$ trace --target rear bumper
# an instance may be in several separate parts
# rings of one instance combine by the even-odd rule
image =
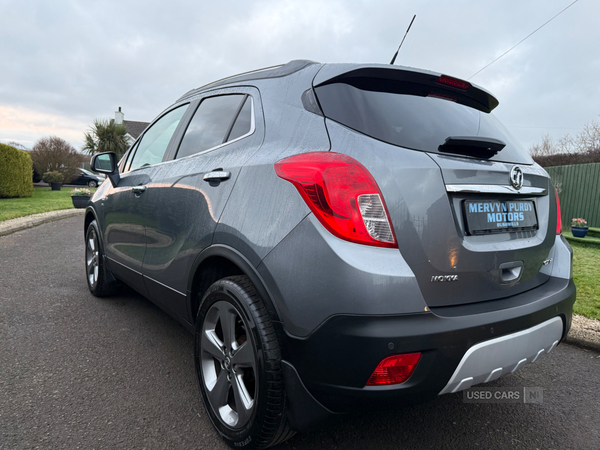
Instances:
[[[572,308],[575,298],[575,287],[571,279],[553,278],[537,288],[506,299],[456,307],[436,308],[432,312],[389,316],[340,315],[331,317],[306,338],[296,338],[282,331],[286,381],[291,410],[292,425],[298,429],[308,429],[314,420],[322,420],[327,414],[348,412],[373,408],[395,407],[427,401],[442,393],[454,391],[465,378],[473,377],[472,385],[485,381],[484,376],[487,366],[473,374],[455,373],[465,355],[478,344],[495,341],[500,337],[521,333],[524,338],[512,340],[512,347],[517,348],[520,342],[524,342],[533,335],[523,331],[534,329],[544,323],[558,318],[561,322],[554,321],[552,331],[542,336],[540,348],[535,350],[536,356],[540,349],[549,351],[557,340],[563,339],[571,326]],[[366,387],[366,382],[379,362],[391,354],[422,352],[421,360],[410,379],[403,384],[383,387]],[[497,368],[502,368],[504,373],[515,368],[525,356],[515,353],[514,358],[496,359],[489,364],[498,363],[485,374],[485,378]],[[467,381],[462,388],[471,386]]]

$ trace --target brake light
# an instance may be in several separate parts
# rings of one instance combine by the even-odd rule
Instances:
[[[438,83],[453,87],[458,89],[465,90],[469,89],[472,85],[470,83],[463,80],[458,79],[445,75],[441,75],[437,81],[437,83]]]
[[[375,246],[397,248],[396,240],[388,216],[383,197],[376,183],[366,168],[353,158],[342,154],[330,152],[312,152],[293,156],[277,162],[274,168],[279,177],[290,182],[295,186],[306,203],[321,223],[333,234],[342,239],[357,243]]]
[[[561,214],[561,210],[559,198],[557,191],[555,187],[556,198],[557,212],[557,219],[556,234],[559,235],[561,234],[562,225]]]
[[[421,356],[421,353],[412,353],[410,354],[405,354],[390,356],[381,361],[365,385],[369,386],[378,386],[404,383],[412,375]]]

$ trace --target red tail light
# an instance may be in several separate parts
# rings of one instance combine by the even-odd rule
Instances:
[[[366,168],[353,158],[342,154],[330,152],[313,152],[293,156],[275,163],[275,169],[278,176],[294,184],[304,200],[321,223],[335,236],[353,242],[375,246],[397,248],[397,243],[388,216],[383,197],[376,183]]]
[[[369,386],[376,386],[398,384],[405,382],[412,375],[421,356],[421,353],[412,353],[410,354],[405,354],[390,356],[381,361],[369,379],[366,385]]]
[[[556,234],[559,235],[561,234],[562,225],[561,214],[561,210],[559,198],[557,191],[555,187],[556,198],[557,210],[557,219]]]

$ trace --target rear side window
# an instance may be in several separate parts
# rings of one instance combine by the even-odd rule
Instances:
[[[164,156],[170,141],[181,119],[189,105],[183,105],[169,112],[163,116],[146,131],[138,145],[130,165],[129,170],[133,170],[161,162]]]
[[[251,125],[251,109],[252,101],[250,97],[244,94],[233,94],[206,98],[202,101],[189,124],[178,151],[177,158],[188,156],[219,146],[228,141],[235,139],[231,137],[235,132],[236,138],[248,133]]]
[[[248,96],[245,101],[243,106],[229,135],[227,138],[227,142],[232,141],[241,137],[251,132],[252,124],[252,97]]]
[[[400,86],[393,91],[387,90],[378,90],[377,82],[370,83],[363,79],[358,83],[339,82],[320,86],[315,90],[325,116],[357,131],[385,142],[411,149],[437,153],[439,148],[449,136],[478,136],[503,140],[506,145],[499,153],[490,159],[528,164],[532,163],[531,159],[512,136],[493,115],[450,100],[427,95],[422,92],[412,92],[408,86]]]

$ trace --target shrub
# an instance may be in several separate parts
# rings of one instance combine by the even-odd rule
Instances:
[[[48,184],[56,182],[61,183],[64,181],[64,177],[60,172],[54,171],[50,171],[52,172],[48,172],[43,175],[43,181]]]
[[[32,161],[28,152],[22,151],[8,145],[0,143],[0,198],[21,197],[31,197],[33,194],[32,171]]]

